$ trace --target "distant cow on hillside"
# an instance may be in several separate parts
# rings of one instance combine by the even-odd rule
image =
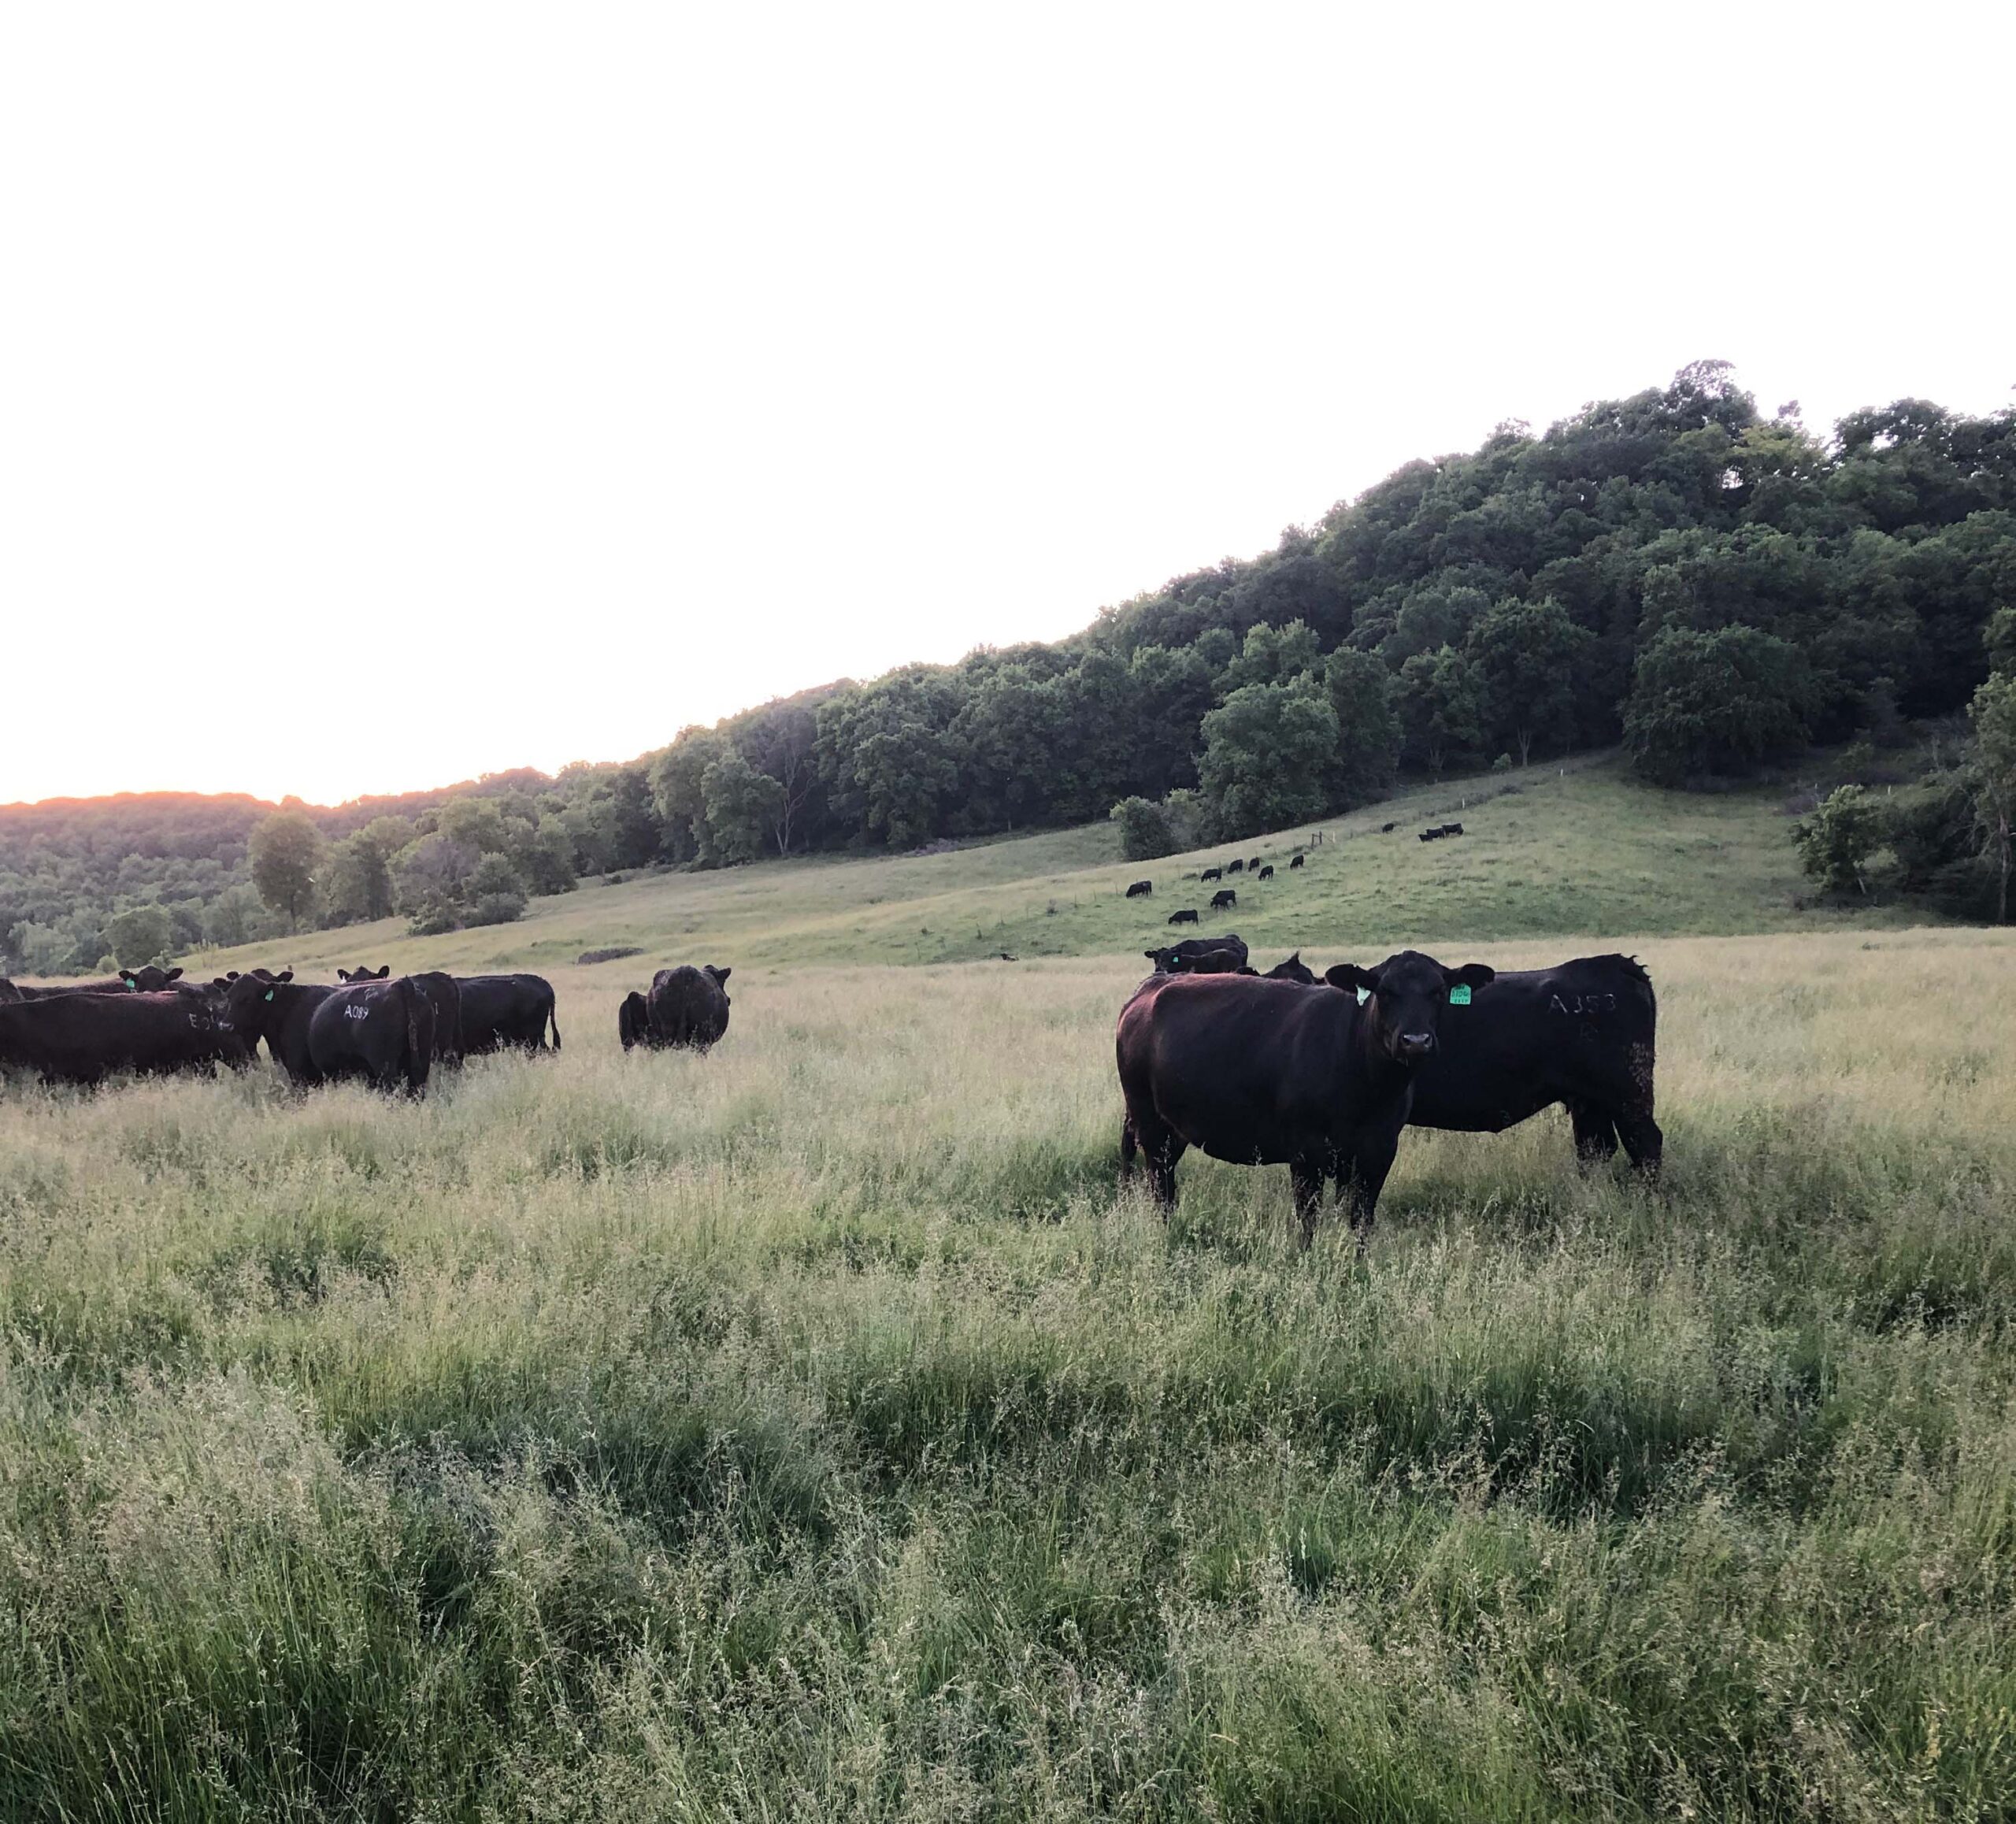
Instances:
[[[1222,880],[1224,870],[1221,868],[1214,867],[1203,870],[1199,877],[1202,882]]]
[[[1462,836],[1465,832],[1462,822],[1451,822],[1441,825],[1441,834],[1446,837]]]
[[[1246,864],[1241,860],[1234,860],[1225,866],[1224,871],[1225,874],[1238,874],[1243,871]]]
[[[1397,823],[1394,821],[1388,821],[1380,825],[1380,833],[1391,833],[1395,831],[1397,827]]]
[[[1131,884],[1125,888],[1125,897],[1128,899],[1151,895],[1153,890],[1151,880],[1141,880]]]
[[[1301,854],[1297,854],[1292,858],[1289,865],[1291,871],[1302,869],[1305,865],[1306,857]]]
[[[1213,895],[1210,903],[1210,909],[1215,910],[1226,909],[1235,906],[1237,902],[1236,892],[1228,888],[1221,890]]]
[[[1441,840],[1443,832],[1438,827],[1423,829],[1419,834],[1418,840],[1427,843]]]
[[[1270,880],[1274,877],[1275,868],[1270,864],[1261,867],[1258,872],[1258,878],[1262,880]]]
[[[1259,858],[1256,857],[1248,860],[1247,866],[1249,873],[1256,871],[1261,867],[1262,864]]]
[[[1199,912],[1195,908],[1178,910],[1174,912],[1165,921],[1167,925],[1173,925],[1186,924],[1195,925],[1199,922]]]

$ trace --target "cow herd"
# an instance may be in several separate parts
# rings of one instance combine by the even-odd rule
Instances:
[[[1122,1180],[1143,1159],[1151,1189],[1166,1213],[1175,1202],[1175,1165],[1191,1147],[1230,1163],[1288,1165],[1304,1244],[1310,1238],[1326,1182],[1332,1182],[1362,1245],[1404,1125],[1497,1133],[1558,1103],[1566,1107],[1579,1156],[1597,1162],[1623,1151],[1642,1173],[1657,1175],[1663,1138],[1653,1113],[1657,1001],[1647,973],[1635,958],[1614,955],[1574,958],[1545,970],[1498,971],[1477,962],[1451,968],[1415,951],[1401,951],[1374,968],[1335,964],[1319,979],[1296,953],[1262,975],[1250,966],[1246,944],[1230,934],[1147,951],[1154,969],[1118,1016],[1115,1056],[1125,1107],[1121,1143]]]
[[[1566,1107],[1578,1155],[1592,1162],[1624,1152],[1648,1177],[1658,1172],[1663,1140],[1653,1110],[1657,1003],[1647,972],[1632,957],[1613,955],[1573,958],[1546,969],[1506,972],[1403,950],[1374,967],[1338,962],[1319,975],[1295,952],[1262,973],[1236,932],[1147,950],[1154,972],[1136,987],[1117,1018],[1116,1061],[1125,1110],[1120,1152],[1123,1182],[1140,1162],[1165,1214],[1174,1203],[1176,1164],[1191,1147],[1234,1164],[1288,1164],[1305,1245],[1330,1182],[1362,1244],[1405,1125],[1497,1133],[1557,1103]],[[248,1066],[261,1043],[290,1081],[303,1087],[348,1080],[418,1096],[434,1070],[484,1052],[560,1049],[554,988],[537,974],[392,974],[385,968],[338,971],[335,983],[311,984],[261,968],[195,984],[157,967],[49,989],[0,982],[0,1062],[56,1081],[93,1084],[110,1075]],[[685,965],[658,970],[647,991],[627,993],[617,1011],[623,1047],[710,1049],[728,1028],[728,967]]]
[[[1200,883],[1221,882],[1227,876],[1246,873],[1250,878],[1265,882],[1275,878],[1275,866],[1255,858],[1237,859],[1202,870],[1197,877]],[[1236,889],[1222,887],[1210,897],[1209,910],[1224,911],[1235,909],[1238,904]],[[1165,921],[1170,925],[1198,924],[1200,913],[1195,908],[1180,908],[1173,912]],[[1143,879],[1132,882],[1125,888],[1125,897],[1129,899],[1153,895],[1153,880]],[[1292,855],[1288,865],[1291,872],[1303,869],[1307,858],[1299,851]]]

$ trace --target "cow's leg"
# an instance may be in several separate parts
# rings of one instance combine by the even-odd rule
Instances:
[[[1634,1168],[1647,1181],[1657,1181],[1662,1164],[1663,1133],[1648,1110],[1641,1113],[1629,1110],[1618,1118],[1618,1127],[1625,1152]]]
[[[1614,1157],[1618,1145],[1615,1126],[1609,1111],[1592,1103],[1570,1099],[1566,1104],[1570,1118],[1577,1158],[1584,1165],[1599,1165]]]
[[[1325,1182],[1325,1172],[1321,1163],[1302,1159],[1290,1162],[1295,1209],[1299,1225],[1300,1248],[1306,1251],[1311,1244],[1321,1203]]]
[[[1119,1176],[1121,1185],[1125,1187],[1132,1177],[1135,1169],[1137,1144],[1131,1118],[1124,1114],[1121,1136]]]
[[[1340,1203],[1347,1211],[1361,1253],[1364,1251],[1373,1225],[1378,1200],[1397,1153],[1397,1133],[1391,1136],[1375,1136],[1361,1140],[1349,1153],[1340,1156],[1337,1171]]]
[[[1172,1129],[1161,1127],[1145,1132],[1137,1131],[1137,1136],[1147,1161],[1149,1182],[1166,1223],[1177,1203],[1175,1169],[1177,1162],[1187,1148],[1187,1142]]]

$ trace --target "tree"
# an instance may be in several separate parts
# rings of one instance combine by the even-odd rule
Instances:
[[[1328,778],[1339,743],[1338,720],[1322,685],[1306,674],[1286,684],[1247,685],[1236,690],[1203,721],[1204,752],[1199,764],[1200,788],[1210,804],[1215,825],[1225,836],[1239,836],[1284,827],[1320,814],[1325,807]]]
[[[731,745],[706,767],[700,779],[710,855],[712,858],[729,866],[760,858],[782,817],[785,790],[780,780],[754,768]]]
[[[1809,818],[1795,825],[1792,833],[1806,871],[1830,891],[1845,892],[1851,884],[1867,895],[1865,869],[1869,858],[1886,841],[1886,821],[1882,805],[1858,784],[1838,788],[1818,806]]]
[[[1987,647],[1990,666],[1993,671],[2016,673],[2016,606],[2005,606],[1996,608],[1989,618],[1984,630],[1984,643]]]
[[[711,866],[715,858],[708,829],[703,780],[706,769],[728,749],[725,737],[712,730],[692,726],[683,730],[650,768],[650,791],[663,832],[663,846],[675,861],[693,861]]]
[[[1785,641],[1740,624],[1708,632],[1680,627],[1665,628],[1641,654],[1625,718],[1625,739],[1636,769],[1658,783],[1675,786],[1699,775],[1738,773],[1751,769],[1771,754],[1802,746],[1807,740],[1807,669],[1803,655]]]
[[[768,704],[748,717],[738,737],[738,746],[751,766],[774,780],[781,789],[771,817],[770,836],[779,855],[788,855],[802,831],[802,820],[813,804],[820,785],[816,752],[817,733],[816,699],[803,695]]]
[[[325,914],[331,922],[339,924],[374,920],[388,916],[392,908],[392,884],[387,855],[367,831],[360,831],[331,846],[324,870],[324,888],[323,896]]]
[[[395,858],[394,870],[397,905],[399,911],[415,918],[450,912],[465,902],[481,857],[474,848],[436,832],[420,838]]]
[[[2016,675],[1998,672],[1977,689],[1968,711],[1974,738],[1966,769],[1970,791],[1987,854],[1997,873],[1996,923],[2008,923],[2013,821],[2016,821]]]
[[[1401,668],[1399,704],[1406,751],[1438,779],[1450,758],[1477,758],[1484,746],[1482,695],[1477,673],[1462,653],[1446,644],[1434,652],[1420,653],[1407,659]]]
[[[1392,680],[1384,662],[1371,653],[1342,647],[1331,654],[1324,669],[1324,683],[1340,731],[1329,774],[1331,802],[1347,810],[1376,799],[1390,790],[1394,780],[1400,745],[1399,723],[1393,706]]]
[[[172,921],[168,910],[157,903],[132,906],[114,915],[106,925],[105,937],[123,969],[132,969],[170,958],[174,940]]]
[[[1572,745],[1576,732],[1578,680],[1588,665],[1595,643],[1593,636],[1573,621],[1562,606],[1552,599],[1530,602],[1507,598],[1494,605],[1471,628],[1466,649],[1481,688],[1488,746],[1517,749],[1521,767],[1528,764],[1535,743],[1560,752]]]
[[[300,916],[311,905],[324,845],[321,833],[303,810],[284,809],[264,821],[252,832],[248,856],[254,883],[265,903],[287,917],[290,932],[297,928]]]
[[[1165,806],[1135,795],[1115,803],[1108,815],[1119,827],[1123,859],[1132,862],[1151,859],[1176,852],[1177,846]]]
[[[1284,683],[1304,673],[1321,669],[1323,661],[1316,634],[1299,618],[1278,628],[1263,624],[1253,625],[1247,632],[1242,649],[1225,669],[1222,683],[1228,691],[1248,684]]]

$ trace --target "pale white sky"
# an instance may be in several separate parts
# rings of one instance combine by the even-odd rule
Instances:
[[[1766,411],[1796,395],[1810,424],[1907,393],[1979,412],[2016,399],[2010,102],[2016,8],[1787,6],[17,6],[0,12],[0,662],[32,683],[0,686],[0,801],[124,789],[243,790],[326,800],[580,758],[624,758],[750,703],[832,678],[1077,628],[1106,605],[1227,554],[1249,555],[1414,455],[1471,447],[1504,417],[1545,423],[1592,398],[1637,391],[1697,356],[1731,359]]]

